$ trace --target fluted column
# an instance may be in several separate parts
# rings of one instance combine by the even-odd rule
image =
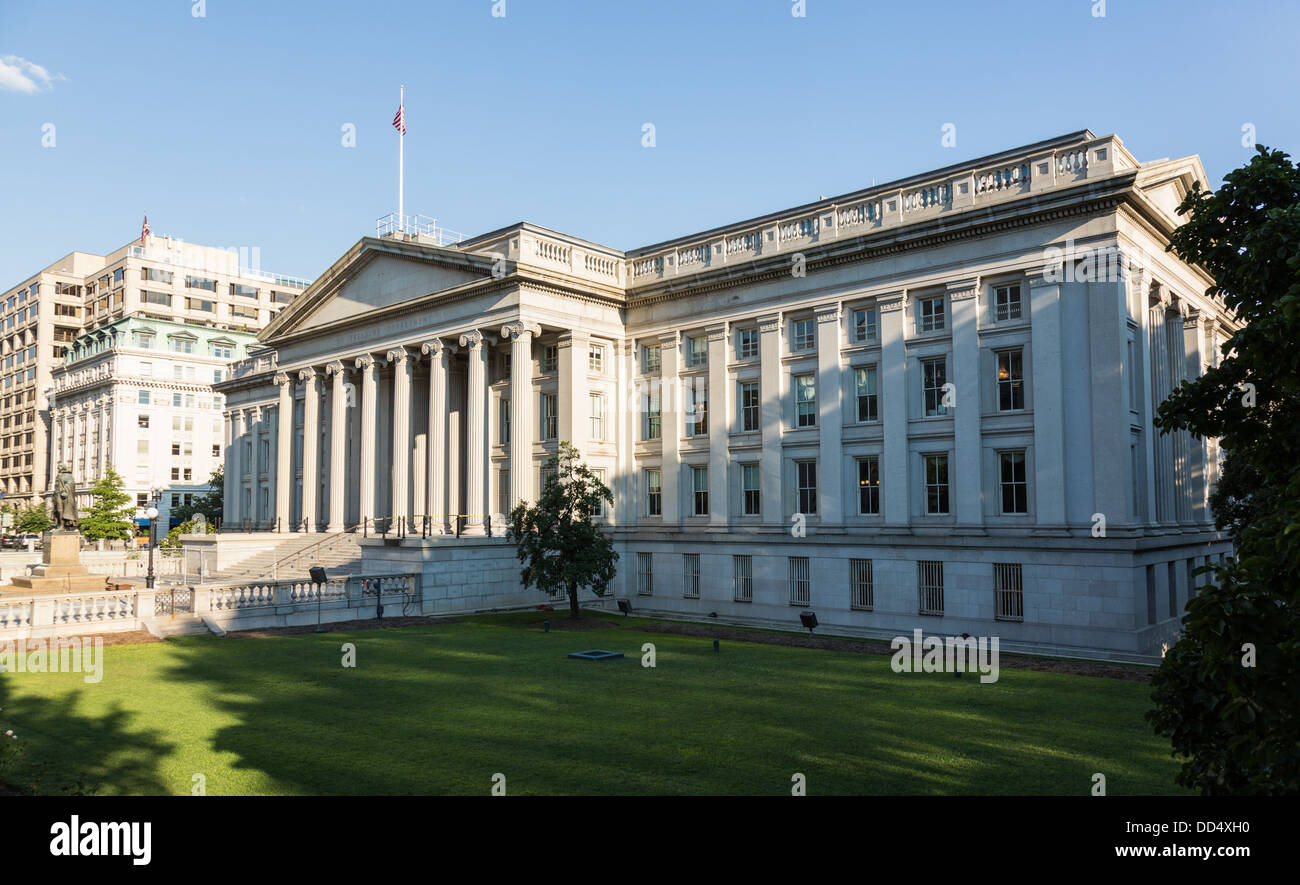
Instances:
[[[224,502],[228,507],[227,524],[236,530],[241,530],[243,517],[242,508],[243,472],[244,466],[242,462],[243,430],[243,410],[233,410],[229,413],[230,431],[230,447],[228,451],[225,478]]]
[[[427,474],[427,499],[425,511],[429,516],[430,533],[443,534],[448,532],[447,507],[447,430],[448,414],[447,403],[448,355],[456,348],[436,338],[422,344],[421,351],[430,357],[427,450],[428,463]]]
[[[330,454],[328,520],[327,532],[342,532],[345,526],[346,484],[346,441],[347,413],[346,368],[340,360],[327,363],[326,372],[332,376],[330,431]]]
[[[98,439],[97,478],[103,478],[106,473],[106,467],[108,463],[107,451],[110,439],[109,422],[109,400],[102,398],[99,402],[99,415],[98,419],[99,431]]]
[[[318,490],[320,485],[319,458],[320,427],[319,423],[320,389],[319,375],[314,368],[309,367],[302,370],[298,375],[304,383],[304,423],[302,469],[302,498],[301,531],[313,532],[318,518]]]
[[[277,530],[289,531],[291,527],[293,425],[294,380],[287,373],[277,372],[273,379],[279,390],[277,414],[277,430],[276,453],[277,460],[276,515]]]
[[[532,451],[535,428],[532,411],[533,395],[532,362],[532,344],[534,335],[540,334],[540,327],[520,321],[507,324],[502,327],[501,334],[511,340],[510,416],[510,496],[509,503],[511,510],[521,501],[534,501],[532,477]]]
[[[360,437],[359,516],[364,527],[375,517],[375,494],[376,402],[378,386],[378,370],[373,357],[367,353],[356,358],[355,365],[361,372],[362,383]]]
[[[263,506],[260,499],[261,475],[268,467],[261,462],[260,444],[266,412],[261,406],[254,406],[249,413],[251,443],[250,466],[250,480],[251,484],[249,513],[252,527],[258,530],[265,528],[274,519]]]
[[[387,361],[392,364],[394,371],[391,484],[391,514],[396,519],[409,522],[411,515],[409,493],[411,462],[413,448],[410,430],[410,418],[412,375],[412,365],[409,352],[403,345],[387,351]]]
[[[460,336],[460,346],[468,348],[468,386],[466,432],[466,480],[467,490],[466,505],[467,517],[466,534],[483,534],[487,483],[486,384],[486,351],[483,345],[485,337],[480,330],[473,330]]]

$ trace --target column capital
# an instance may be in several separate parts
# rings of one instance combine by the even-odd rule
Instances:
[[[508,339],[513,341],[521,337],[525,332],[530,333],[535,336],[541,334],[541,329],[540,325],[520,320],[516,320],[502,325],[500,332],[502,339]]]
[[[327,363],[324,369],[326,374],[337,375],[345,375],[348,369],[341,360],[336,359]]]
[[[726,321],[706,327],[705,331],[708,341],[713,342],[726,339],[730,324]]]
[[[758,317],[757,321],[760,333],[768,333],[778,331],[781,320],[781,313],[776,313]]]
[[[288,373],[281,371],[275,374],[273,380],[275,385],[280,386],[291,384],[293,380]]]
[[[354,363],[356,369],[368,369],[373,367],[375,363],[373,355],[367,353],[356,356]]]
[[[903,289],[876,296],[876,304],[881,314],[890,313],[904,310],[908,304],[909,294],[908,289]]]
[[[300,380],[304,382],[310,382],[318,375],[314,367],[308,366],[300,370],[298,374]]]
[[[385,362],[399,366],[405,363],[409,358],[411,354],[407,346],[403,345],[399,345],[387,350],[385,354]]]
[[[494,336],[485,333],[478,329],[472,329],[460,335],[459,340],[460,346],[466,347],[472,352],[478,350],[485,342],[489,345],[494,344],[496,340]]]
[[[1173,303],[1173,298],[1167,287],[1158,281],[1150,279],[1147,291],[1149,307],[1158,307],[1168,311]]]
[[[982,281],[979,275],[950,281],[945,284],[946,290],[950,301],[960,301],[978,297]]]
[[[818,323],[838,322],[841,317],[841,307],[838,302],[833,304],[818,306],[814,308],[814,315]]]
[[[440,338],[434,338],[424,342],[420,345],[421,351],[424,355],[429,355],[436,359],[440,357],[444,351],[455,354],[458,350],[458,345],[445,342]]]
[[[681,339],[681,335],[680,330],[675,329],[670,331],[661,333],[657,336],[658,343],[662,347],[669,347],[674,348],[678,347]]]

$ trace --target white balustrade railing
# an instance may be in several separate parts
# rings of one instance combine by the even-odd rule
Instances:
[[[892,191],[881,188],[874,193],[842,204],[830,202],[773,220],[756,229],[751,221],[744,227],[711,235],[696,242],[679,243],[650,254],[631,255],[626,262],[627,282],[635,287],[678,275],[699,273],[733,257],[743,259],[769,253],[799,249],[828,238],[860,236],[869,230],[918,220],[973,208],[985,201],[1002,201],[1018,195],[1072,185],[1095,174],[1090,163],[1098,161],[1103,175],[1116,168],[1113,153],[1123,150],[1110,136],[1068,146],[1030,151],[991,167],[974,167]]]
[[[58,595],[53,598],[53,625],[61,626],[107,625],[122,622],[134,621],[136,617],[136,595],[133,591],[125,593],[114,592],[67,595]]]

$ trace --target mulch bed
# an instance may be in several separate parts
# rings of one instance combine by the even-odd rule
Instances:
[[[428,616],[402,616],[378,619],[373,618],[323,623],[324,632],[350,632],[360,630],[366,630],[453,623],[451,619]],[[267,638],[277,636],[307,634],[316,632],[316,624],[256,629],[228,632],[225,638]]]
[[[617,624],[597,618],[582,618],[577,620],[567,617],[550,620],[550,630],[581,631],[614,628],[618,626]],[[545,621],[539,621],[528,624],[529,628],[545,629]]]
[[[892,656],[895,651],[886,643],[780,633],[687,623],[661,623],[650,625],[639,625],[635,628],[641,632],[674,634],[707,638],[715,638],[796,647]],[[1149,682],[1154,671],[1150,668],[1131,665],[1084,661],[1044,659],[999,654],[999,667],[1110,678],[1143,683]]]

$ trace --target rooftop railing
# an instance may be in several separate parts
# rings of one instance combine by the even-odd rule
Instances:
[[[439,226],[436,219],[421,215],[400,215],[396,213],[390,213],[377,219],[376,236],[381,238],[390,237],[410,238],[433,245],[442,246],[451,245],[468,239],[467,235]]]

